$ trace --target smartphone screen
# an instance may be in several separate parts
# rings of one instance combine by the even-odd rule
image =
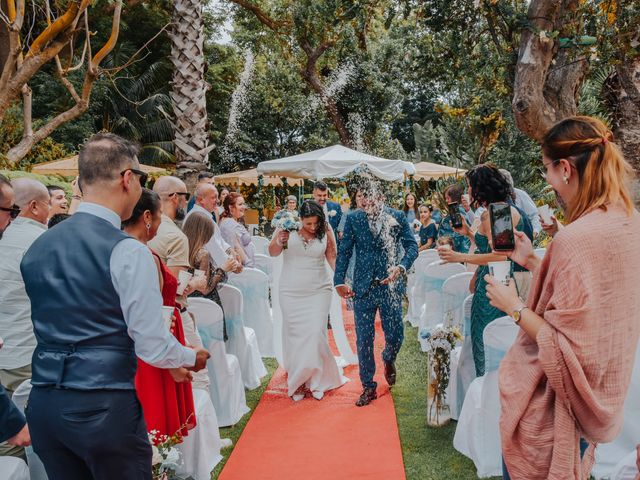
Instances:
[[[456,201],[452,203],[448,204],[448,208],[449,214],[451,218],[451,224],[453,228],[460,228],[463,226],[462,222],[462,218],[459,209],[459,205]]]
[[[493,249],[497,251],[512,251],[515,247],[515,241],[512,221],[511,210],[510,206],[506,203],[501,202],[490,204],[489,208],[491,229]]]

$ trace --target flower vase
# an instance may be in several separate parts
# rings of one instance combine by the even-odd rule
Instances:
[[[440,427],[448,424],[451,419],[451,411],[446,399],[445,389],[442,388],[443,384],[442,377],[444,371],[442,363],[443,359],[438,355],[430,355],[428,360],[429,364],[427,400],[427,425],[435,427]]]

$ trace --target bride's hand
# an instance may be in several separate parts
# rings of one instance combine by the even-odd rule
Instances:
[[[355,294],[352,290],[348,285],[341,285],[336,287],[336,291],[340,297],[345,298],[345,299],[353,297]]]
[[[278,244],[281,246],[285,245],[288,241],[289,240],[290,232],[286,231],[283,230],[278,233]]]

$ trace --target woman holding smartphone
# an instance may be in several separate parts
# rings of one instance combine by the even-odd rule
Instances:
[[[487,284],[484,277],[488,272],[488,263],[508,260],[506,255],[494,253],[491,244],[491,223],[488,209],[490,204],[498,202],[510,203],[510,185],[496,167],[490,164],[480,164],[468,171],[466,175],[469,188],[468,193],[473,200],[486,209],[481,216],[481,222],[477,231],[472,233],[463,216],[462,227],[457,232],[468,237],[476,246],[475,253],[462,253],[439,247],[438,252],[442,260],[449,263],[457,262],[474,264],[479,266],[471,282],[475,292],[471,309],[471,330],[472,346],[476,375],[481,377],[485,373],[485,361],[483,335],[485,327],[492,321],[507,314],[491,305],[485,294]],[[515,206],[511,205],[511,221],[516,230],[523,231],[532,239],[532,230],[527,218],[519,212]],[[526,270],[519,265],[513,264],[512,272]]]
[[[528,267],[534,276],[531,293],[526,303],[519,298],[512,284],[504,287],[487,276],[487,293],[493,306],[509,313],[521,330],[515,342],[502,361],[499,380],[502,410],[500,425],[505,478],[583,479],[589,477],[595,444],[613,441],[623,426],[623,406],[629,386],[640,333],[638,279],[640,260],[636,250],[640,240],[640,215],[633,205],[629,185],[633,177],[633,170],[623,157],[608,128],[599,120],[588,117],[572,117],[557,123],[545,135],[542,142],[542,174],[554,190],[568,224],[556,233],[542,261],[535,256],[530,240],[517,231],[515,249],[510,255],[513,260]]]

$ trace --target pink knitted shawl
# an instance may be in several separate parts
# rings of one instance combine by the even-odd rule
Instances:
[[[623,405],[630,381],[640,330],[640,214],[636,211],[629,217],[623,209],[610,207],[607,212],[599,210],[587,214],[560,231],[555,237],[534,277],[527,305],[546,320],[535,341],[522,331],[501,363],[500,372],[500,387],[502,411],[500,423],[503,455],[511,477],[515,479],[587,479],[592,468],[595,443],[612,441],[622,428]],[[579,438],[587,440],[591,446],[580,462]]]

